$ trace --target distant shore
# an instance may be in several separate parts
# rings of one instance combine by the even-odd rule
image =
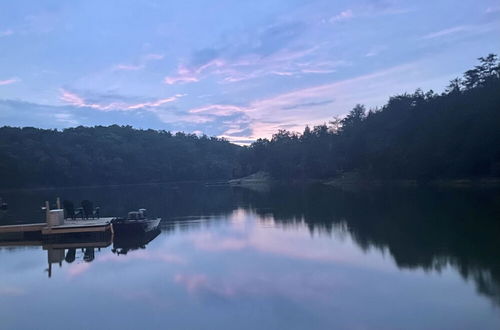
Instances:
[[[500,178],[481,178],[445,179],[441,179],[425,181],[421,181],[413,179],[382,179],[364,178],[354,174],[348,173],[348,174],[334,178],[323,180],[295,180],[292,182],[319,183],[339,188],[346,187],[377,187],[386,186],[409,187],[434,186],[435,187],[462,188],[469,187],[500,187]],[[277,180],[271,177],[269,173],[261,171],[245,177],[229,180],[228,183],[233,186],[243,186],[268,185],[274,182],[289,182],[287,181]]]
[[[478,187],[500,187],[500,178],[489,178],[467,179],[441,179],[426,181],[422,181],[411,179],[391,180],[369,179],[356,179],[336,178],[324,181],[324,184],[336,187],[357,186],[377,187],[382,186],[413,187],[429,186],[455,188]]]

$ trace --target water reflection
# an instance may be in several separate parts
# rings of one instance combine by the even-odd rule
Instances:
[[[449,265],[457,269],[464,278],[474,280],[479,292],[491,298],[494,303],[500,306],[500,243],[498,239],[500,232],[500,199],[498,191],[484,190],[460,190],[400,189],[350,192],[318,187],[304,186],[292,190],[285,186],[276,186],[267,195],[249,193],[249,207],[253,207],[262,216],[271,215],[274,220],[286,226],[292,226],[302,223],[308,226],[311,234],[330,235],[335,232],[348,234],[363,249],[376,248],[381,251],[388,250],[398,267],[405,269],[421,268],[427,271],[439,271]]]
[[[74,262],[76,259],[76,252],[79,248],[83,254],[82,261],[87,262],[92,262],[95,258],[95,250],[100,251],[101,247],[107,247],[111,243],[103,243],[99,246],[93,246],[99,243],[93,242],[91,247],[73,247],[76,245],[72,244],[67,246],[59,244],[52,245],[43,245],[42,249],[47,251],[48,268],[46,270],[50,279],[52,276],[52,272],[53,264],[56,264],[62,267],[64,261],[69,264]]]
[[[45,270],[51,279],[53,270],[53,264],[59,265],[60,269],[63,265],[63,260],[67,265],[77,261],[77,251],[80,251],[80,260],[86,263],[90,263],[96,259],[96,251],[100,252],[102,248],[106,248],[113,244],[112,252],[117,255],[125,255],[130,251],[145,249],[147,244],[157,237],[161,232],[160,228],[148,232],[135,235],[117,236],[113,236],[108,239],[102,240],[102,235],[86,236],[84,240],[81,237],[68,235],[58,241],[58,239],[53,239],[48,243],[41,241],[29,241],[6,239],[0,236],[0,247],[8,247],[12,250],[16,248],[40,246],[47,252],[47,260],[48,266]]]
[[[242,329],[255,327],[259,324],[273,324],[275,328],[392,328],[419,329],[494,328],[499,325],[500,287],[500,194],[493,190],[385,189],[358,191],[345,191],[317,185],[275,185],[255,190],[238,187],[189,185],[139,186],[129,189],[114,187],[27,192],[24,203],[52,198],[59,195],[76,200],[88,198],[99,201],[103,216],[121,214],[129,209],[147,207],[151,214],[162,217],[161,232],[136,240],[113,241],[104,246],[53,246],[46,249],[51,267],[67,264],[70,277],[78,276],[79,282],[102,299],[113,295],[106,301],[136,314],[147,315],[158,323],[147,323],[151,329],[166,320],[175,327],[198,328],[208,324],[213,328],[223,328],[230,324]],[[26,206],[16,214],[11,207],[8,221],[14,222],[30,215]],[[24,195],[18,191],[9,193],[10,205],[19,204]],[[123,316],[130,328],[140,325],[131,317]],[[16,255],[26,259],[31,252],[18,250]],[[483,304],[492,302],[495,307],[493,313]],[[253,322],[241,316],[253,315]],[[116,281],[117,274],[125,280]],[[12,279],[8,283],[20,284]],[[108,286],[117,288],[110,292]]]
[[[161,233],[161,229],[158,229],[135,235],[116,236],[113,241],[113,247],[112,252],[118,255],[126,255],[130,251],[141,249],[145,249],[147,244],[157,237]]]

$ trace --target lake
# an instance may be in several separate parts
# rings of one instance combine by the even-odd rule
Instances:
[[[321,185],[277,185],[246,188],[215,184],[180,183],[176,184],[2,191],[0,195],[9,203],[9,209],[0,213],[2,224],[41,221],[44,216],[40,208],[45,200],[55,200],[56,196],[77,202],[88,199],[100,207],[102,216],[123,216],[129,211],[144,207],[150,215],[162,217],[161,233],[136,246],[121,248],[108,243],[61,249],[54,246],[5,246],[0,248],[0,329],[364,329],[500,329],[500,192],[492,189],[393,188],[362,190],[342,190]]]

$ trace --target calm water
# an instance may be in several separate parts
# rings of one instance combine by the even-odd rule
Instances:
[[[198,184],[163,185],[17,191],[5,191],[0,194],[9,202],[9,210],[0,214],[2,223],[35,222],[43,217],[39,208],[43,201],[58,196],[76,201],[88,198],[100,206],[102,215],[124,215],[128,210],[146,207],[151,215],[162,216],[162,232],[148,243],[140,242],[127,248],[103,244],[63,250],[50,246],[0,247],[0,329],[366,329],[500,329],[500,193],[490,190],[405,190],[343,191],[321,186],[279,186],[250,189]],[[48,275],[49,260],[53,261],[50,279]]]

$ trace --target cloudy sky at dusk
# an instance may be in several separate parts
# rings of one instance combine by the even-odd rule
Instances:
[[[305,125],[320,124],[347,112],[358,102],[371,107],[382,106],[390,95],[413,91],[418,87],[442,91],[447,82],[476,64],[477,57],[500,52],[500,3],[496,0],[462,0],[408,1],[386,0],[342,1],[269,0],[261,1],[131,1],[59,1],[20,0],[0,2],[0,125],[60,128],[81,125],[102,125],[117,124],[221,136],[242,144],[259,137],[268,137],[279,129],[302,131]]]

